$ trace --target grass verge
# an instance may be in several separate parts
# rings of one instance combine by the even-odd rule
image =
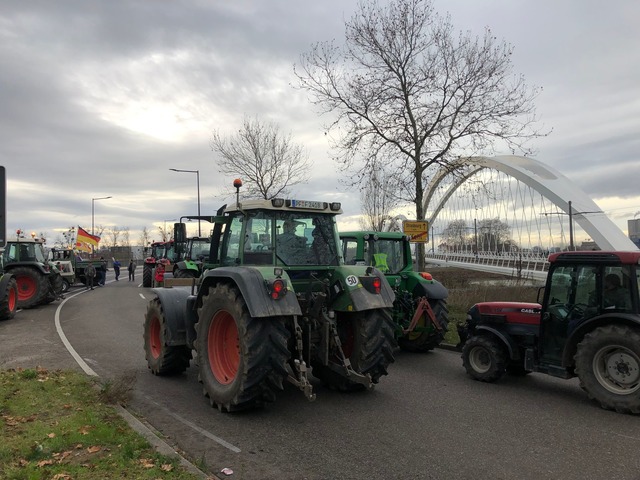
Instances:
[[[189,480],[201,478],[185,470],[176,459],[161,455],[139,434],[133,430],[107,401],[113,400],[116,390],[113,386],[98,388],[93,380],[80,373],[69,371],[49,371],[42,368],[0,371],[0,478],[8,480],[27,479],[73,480],[84,479],[170,479]]]

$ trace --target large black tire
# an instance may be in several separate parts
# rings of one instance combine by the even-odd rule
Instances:
[[[62,295],[63,289],[63,280],[60,274],[55,272],[51,272],[48,277],[49,287],[46,295],[40,304],[46,304],[50,303],[54,301]]]
[[[173,276],[175,277],[173,278],[185,278],[189,279],[198,277],[197,273],[193,270],[189,269],[185,269],[177,268],[174,272]]]
[[[144,264],[143,267],[143,279],[142,286],[147,288],[151,288],[153,283],[153,268],[152,266],[148,264]]]
[[[580,385],[590,398],[598,402],[603,408],[616,411],[620,413],[640,413],[640,330],[624,325],[607,325],[596,329],[586,335],[583,340],[579,343],[575,357],[575,370],[580,380]]]
[[[14,317],[17,310],[18,302],[18,290],[15,278],[10,278],[2,292],[0,292],[0,320],[6,320],[11,319]]]
[[[266,318],[252,318],[240,291],[234,286],[219,284],[210,289],[204,296],[198,310],[197,335],[195,346],[199,371],[199,380],[203,386],[203,394],[209,398],[211,405],[224,412],[230,412],[260,407],[266,403],[275,401],[276,392],[283,390],[283,381],[288,376],[287,365],[290,354],[287,345],[290,334],[286,327],[284,319],[280,317]]]
[[[431,300],[430,305],[436,318],[440,323],[443,328],[442,332],[436,329],[432,331],[426,331],[406,334],[398,339],[398,344],[402,350],[410,352],[417,352],[421,353],[430,351],[437,347],[443,340],[448,328],[448,311],[446,299]],[[430,321],[426,312],[418,322],[418,326],[425,326],[425,323]],[[414,312],[410,312],[411,317]]]
[[[177,346],[168,346],[166,341],[167,335],[167,327],[165,315],[160,300],[156,297],[148,303],[145,317],[143,338],[144,342],[145,357],[149,368],[153,374],[159,376],[180,374],[188,368],[191,357],[191,349],[185,345]]]
[[[462,355],[463,365],[469,375],[476,380],[486,382],[493,382],[498,380],[506,373],[507,355],[504,345],[497,339],[484,335],[478,335],[468,339],[464,345]]]
[[[378,383],[382,375],[386,375],[388,366],[395,360],[393,353],[397,346],[395,338],[395,327],[389,311],[384,309],[378,309],[350,314],[339,315],[337,322],[337,328],[344,354],[349,360],[353,369],[357,372],[364,375],[369,374],[373,383]],[[362,390],[366,386],[352,381],[347,377],[316,361],[312,361],[312,373],[329,388],[347,392]],[[335,361],[340,363],[337,351],[329,354]]]
[[[14,267],[10,272],[16,280],[18,292],[18,308],[31,308],[41,303],[45,300],[49,290],[48,277],[35,268],[25,267]]]

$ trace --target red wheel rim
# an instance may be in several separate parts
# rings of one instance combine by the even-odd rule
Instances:
[[[31,298],[36,294],[37,290],[37,284],[34,278],[27,276],[21,276],[16,279],[18,290],[18,300],[22,301],[27,300]]]
[[[149,340],[150,352],[153,358],[156,359],[161,355],[162,348],[160,331],[161,331],[159,319],[155,316],[150,320],[149,333]]]
[[[12,288],[9,288],[8,296],[9,294],[8,302],[9,312],[11,312],[15,311],[17,302],[17,296],[18,298],[17,292],[15,288],[11,287]]]
[[[233,316],[229,313],[225,311],[220,311],[214,315],[209,328],[207,340],[209,364],[213,374],[218,382],[225,385],[232,383],[238,372],[240,361],[240,352],[238,330]]]

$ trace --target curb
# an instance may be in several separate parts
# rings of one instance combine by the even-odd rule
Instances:
[[[132,429],[141,435],[161,454],[178,459],[181,466],[191,473],[198,476],[204,480],[221,480],[214,475],[207,474],[190,462],[171,447],[170,445],[160,438],[158,434],[134,416],[120,405],[114,405],[119,414],[125,419]]]

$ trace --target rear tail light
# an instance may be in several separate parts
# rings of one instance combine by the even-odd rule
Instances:
[[[360,277],[359,279],[364,288],[368,291],[374,294],[380,294],[382,287],[382,281],[380,277],[374,276],[367,276],[365,277]]]
[[[280,279],[276,279],[269,282],[268,289],[270,297],[275,300],[282,298],[286,294],[287,288],[284,280]]]
[[[426,272],[420,272],[420,276],[425,279],[428,280],[433,280],[433,278],[431,274]]]

